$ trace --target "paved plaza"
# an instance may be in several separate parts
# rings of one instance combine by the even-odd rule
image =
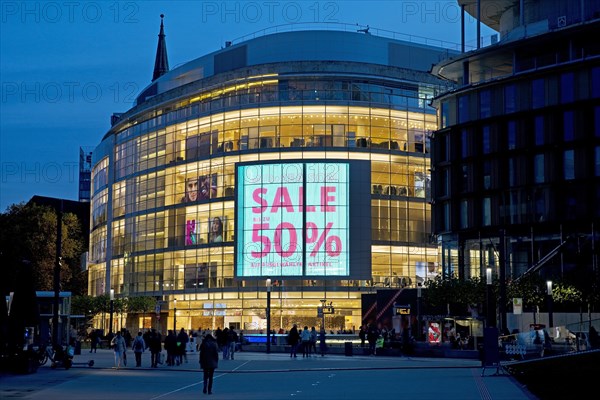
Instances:
[[[290,358],[288,354],[248,352],[235,353],[235,360],[220,360],[214,383],[213,395],[202,394],[202,373],[199,368],[197,353],[188,354],[188,362],[179,366],[150,368],[149,353],[145,351],[141,368],[136,368],[133,353],[128,351],[128,366],[118,370],[113,368],[114,359],[112,350],[101,350],[91,354],[85,348],[80,355],[75,356],[75,366],[69,370],[50,368],[49,363],[39,369],[37,373],[29,375],[0,374],[0,398],[38,399],[133,400],[182,400],[203,398],[222,399],[266,400],[271,399],[352,399],[381,398],[465,400],[473,399],[502,400],[536,399],[508,374],[494,375],[496,369],[487,369],[483,378],[479,361],[462,359],[327,355],[308,358]],[[88,360],[94,360],[94,367],[87,367]]]

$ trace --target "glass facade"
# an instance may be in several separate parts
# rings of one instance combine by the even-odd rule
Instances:
[[[563,277],[575,272],[578,266],[597,264],[599,183],[598,178],[599,117],[597,101],[598,63],[600,54],[594,41],[589,35],[599,26],[596,22],[585,29],[563,32],[550,32],[534,38],[507,40],[508,45],[469,54],[442,63],[448,78],[460,82],[467,63],[473,68],[492,69],[502,66],[504,74],[487,79],[483,77],[454,91],[445,93],[433,100],[440,116],[445,115],[445,124],[440,124],[432,142],[433,192],[433,230],[440,238],[442,254],[458,252],[457,263],[450,256],[443,259],[442,271],[465,277],[484,276],[486,266],[493,266],[495,276],[503,275],[507,281],[516,278],[542,261],[542,276],[551,279],[553,275]],[[575,237],[587,242],[574,251],[572,241]],[[574,46],[579,49],[575,54],[567,52]],[[447,179],[460,183],[448,185]],[[558,251],[565,245],[570,251]]]
[[[273,330],[288,329],[294,323],[311,326],[320,324],[316,314],[321,298],[333,302],[336,314],[326,315],[327,329],[351,329],[362,324],[360,295],[382,289],[416,285],[416,268],[419,263],[437,263],[437,245],[431,241],[430,201],[431,197],[430,134],[437,126],[437,116],[427,100],[444,88],[426,72],[413,71],[409,78],[402,70],[389,67],[388,76],[356,77],[355,68],[338,65],[336,74],[310,74],[309,78],[280,73],[289,64],[270,64],[260,75],[212,76],[213,85],[178,96],[167,96],[154,106],[142,102],[111,129],[95,152],[96,161],[92,173],[92,214],[90,254],[89,294],[96,296],[114,289],[116,296],[154,296],[162,303],[163,319],[150,321],[164,330],[173,325],[173,301],[177,299],[177,326],[192,329],[231,326],[247,330],[265,329],[265,276],[273,281],[271,312]],[[321,213],[317,217],[299,213],[299,186],[294,184],[253,187],[251,181],[240,181],[239,174],[275,166],[303,165],[326,171],[331,165],[350,166],[333,186],[329,180],[305,181],[306,207],[339,207],[335,213]],[[278,266],[293,267],[298,242],[305,246],[306,271],[266,267],[276,265],[265,263],[260,274],[250,272],[254,264],[236,258],[236,252],[260,258],[268,250],[280,257]],[[321,269],[331,267],[328,257],[349,257],[344,251],[351,243],[366,243],[367,254],[362,254],[368,274],[354,280],[347,261],[340,261],[334,274]],[[366,201],[363,210],[353,210],[353,195],[345,199],[340,193],[351,193],[356,177],[352,172],[352,162],[362,162],[368,169],[362,186]],[[252,227],[254,205],[244,211],[243,202],[257,201],[263,219],[258,230],[243,231],[244,220],[249,219]],[[358,234],[347,237],[342,225],[351,214],[366,218]],[[126,321],[134,330],[147,325],[148,321],[132,314]],[[268,217],[261,203],[269,201]],[[278,193],[267,200],[268,189]]]

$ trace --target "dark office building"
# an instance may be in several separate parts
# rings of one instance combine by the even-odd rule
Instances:
[[[432,141],[433,197],[432,217],[434,230],[440,240],[444,275],[456,273],[461,277],[485,276],[485,268],[491,265],[494,274],[510,280],[528,271],[538,271],[546,278],[564,278],[573,270],[597,268],[600,230],[600,18],[600,1],[480,1],[481,22],[500,33],[500,41],[494,45],[454,57],[435,65],[433,73],[458,83],[458,88],[435,98],[440,126]],[[458,1],[474,18],[477,14],[477,1]]]
[[[79,181],[78,200],[81,202],[90,202],[91,175],[92,165],[92,152],[93,148],[80,147],[79,162]]]

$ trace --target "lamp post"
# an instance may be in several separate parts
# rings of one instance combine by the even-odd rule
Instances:
[[[110,308],[109,327],[109,334],[110,336],[113,332],[113,323],[114,303],[114,289],[110,289]]]
[[[176,318],[177,310],[177,299],[174,299],[174,326],[173,324],[174,329],[174,333],[177,334]]]
[[[272,286],[270,278],[266,278],[266,283],[267,296],[266,311],[267,326],[266,341],[266,353],[268,354],[270,353],[271,339],[270,335],[271,327],[271,312],[270,308],[271,304],[271,292]]]
[[[417,283],[417,329],[415,337],[419,340],[421,336],[422,330],[421,332],[420,315],[420,307],[422,292],[421,293],[422,287],[421,283]]]
[[[550,279],[546,282],[547,286],[548,307],[549,321],[549,328],[553,326],[553,304],[552,289],[553,283]]]
[[[492,317],[491,296],[492,274],[492,268],[487,266],[486,271],[486,309],[487,325],[488,327],[495,326],[495,314],[493,319]]]

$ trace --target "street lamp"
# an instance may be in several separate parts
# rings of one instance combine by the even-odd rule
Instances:
[[[173,324],[174,329],[174,333],[177,334],[176,320],[177,306],[177,299],[174,299],[174,326]]]
[[[487,266],[486,271],[486,311],[487,323],[488,327],[495,326],[495,314],[493,319],[492,316],[491,297],[492,275],[492,268]]]
[[[110,289],[110,309],[109,328],[109,334],[110,336],[113,332],[113,322],[114,302],[114,289]]]
[[[269,354],[271,349],[270,350],[271,340],[270,334],[271,328],[271,313],[270,309],[271,297],[271,292],[272,286],[270,278],[266,278],[266,283],[267,296],[266,313],[267,324],[266,345],[266,353]]]
[[[417,283],[417,330],[415,336],[419,341],[422,331],[421,332],[420,316],[420,307],[422,292],[422,285],[421,283]]]
[[[549,327],[553,327],[553,304],[552,287],[553,283],[550,279],[546,282],[547,286],[548,305],[549,323]]]

